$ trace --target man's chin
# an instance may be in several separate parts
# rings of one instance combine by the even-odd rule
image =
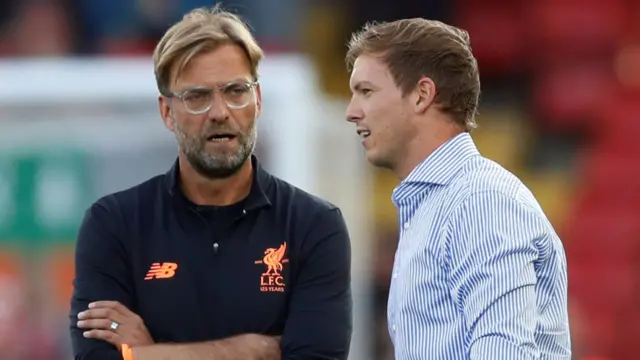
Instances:
[[[366,152],[366,157],[369,163],[375,167],[379,168],[390,169],[392,168],[392,165],[388,159],[380,154],[375,152],[371,150],[370,150]]]
[[[236,154],[226,156],[217,152],[215,156],[216,160],[211,159],[205,160],[201,158],[197,159],[193,159],[190,162],[195,170],[202,176],[213,180],[216,179],[223,179],[231,177],[239,171],[248,160],[250,156],[245,159],[239,159]]]

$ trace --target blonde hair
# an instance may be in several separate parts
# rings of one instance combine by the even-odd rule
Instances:
[[[346,57],[347,66],[350,71],[359,55],[363,54],[378,55],[387,66],[392,76],[405,95],[414,89],[422,76],[429,76],[436,85],[435,101],[443,111],[450,114],[455,122],[469,132],[476,127],[475,117],[479,103],[480,91],[480,82],[477,62],[471,51],[470,38],[466,31],[438,21],[416,18],[388,22],[367,24],[360,31],[353,34],[350,40]]]
[[[256,81],[258,77],[258,66],[264,55],[263,51],[251,33],[248,26],[235,14],[225,11],[219,5],[209,8],[204,7],[196,9],[188,13],[168,30],[158,43],[153,53],[154,69],[158,89],[161,94],[167,94],[172,76],[177,78],[195,56],[215,49],[222,45],[233,44],[240,46],[245,52],[250,63],[252,75]]]

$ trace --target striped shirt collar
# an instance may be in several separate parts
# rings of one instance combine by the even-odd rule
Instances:
[[[480,154],[472,138],[469,133],[463,132],[448,140],[440,146],[414,169],[410,173],[393,191],[393,201],[400,204],[412,191],[403,191],[411,184],[426,184],[447,185],[459,171],[462,167],[467,159]]]

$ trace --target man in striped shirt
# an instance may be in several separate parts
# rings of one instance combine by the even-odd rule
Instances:
[[[533,195],[516,177],[497,164],[480,155],[469,133],[476,125],[474,119],[479,100],[480,84],[477,63],[471,51],[469,36],[465,31],[439,22],[422,19],[406,19],[388,23],[370,24],[352,37],[346,61],[351,71],[350,87],[353,95],[347,111],[347,120],[357,126],[368,159],[373,165],[389,169],[402,180],[391,196],[399,210],[400,238],[396,253],[389,297],[388,314],[389,331],[394,345],[396,360],[479,359],[570,359],[571,353],[567,303],[567,264],[562,244]]]

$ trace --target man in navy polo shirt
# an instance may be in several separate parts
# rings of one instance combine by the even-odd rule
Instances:
[[[234,15],[216,8],[193,10],[170,29],[160,41],[154,53],[155,72],[160,93],[159,108],[165,126],[176,135],[179,147],[178,159],[171,170],[130,189],[103,197],[88,209],[79,233],[73,296],[71,300],[71,336],[76,360],[118,360],[123,358],[121,348],[129,349],[134,360],[190,359],[347,359],[352,329],[350,279],[350,241],[344,220],[338,208],[267,173],[252,154],[257,136],[256,122],[261,106],[261,90],[257,78],[257,68],[263,53],[245,25]]]

